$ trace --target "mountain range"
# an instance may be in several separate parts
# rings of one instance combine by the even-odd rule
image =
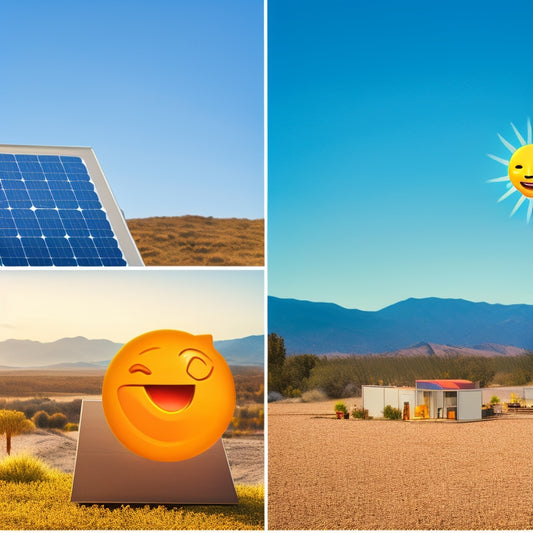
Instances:
[[[29,340],[19,340],[11,339],[0,342],[0,368],[7,369],[11,368],[72,369],[91,369],[106,368],[109,362],[123,345],[104,339],[89,339],[79,336],[72,338],[65,338],[52,342],[41,342]],[[264,365],[264,342],[262,334],[237,339],[215,341],[214,346],[224,357],[229,365]]]
[[[526,350],[533,350],[533,305],[520,304],[510,305],[479,303],[458,299],[425,298],[421,299],[410,298],[377,311],[363,311],[356,309],[348,309],[335,304],[268,297],[268,315],[269,333],[273,332],[284,338],[287,354],[307,353],[320,354],[366,354],[389,353],[407,349],[411,351],[421,346],[439,345],[453,350],[462,347],[488,352],[510,355]]]

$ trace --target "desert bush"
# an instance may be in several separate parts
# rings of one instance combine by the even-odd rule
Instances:
[[[312,389],[314,390],[307,391],[303,393],[302,394],[302,401],[305,402],[314,402],[323,401],[327,399],[327,396],[322,390],[318,389]]]
[[[9,482],[20,483],[27,483],[37,481],[45,481],[51,479],[53,472],[48,465],[39,459],[28,455],[15,455],[7,457],[0,462],[0,480]]]
[[[497,396],[495,395],[491,397],[490,404],[496,404],[500,403],[500,398]]]
[[[364,417],[364,411],[362,408],[358,408],[356,407],[352,410],[351,414],[352,418],[361,419],[365,418]]]
[[[383,414],[384,418],[390,419],[393,420],[398,420],[402,419],[402,411],[389,405],[388,405],[384,407]]]
[[[64,428],[67,423],[67,417],[62,413],[55,413],[49,417],[48,426],[49,428],[62,429]]]
[[[67,423],[63,429],[65,430],[63,431],[78,431],[79,427],[79,425],[74,423]]]
[[[76,399],[69,402],[57,402],[48,398],[31,398],[27,399],[6,400],[6,399],[0,400],[0,409],[17,410],[22,411],[29,420],[39,411],[44,411],[49,415],[59,412],[64,413],[67,417],[69,422],[78,423],[81,410],[81,399]]]
[[[49,426],[49,418],[50,418],[49,414],[45,411],[42,410],[37,412],[33,415],[32,420],[36,427],[41,428],[48,428]]]

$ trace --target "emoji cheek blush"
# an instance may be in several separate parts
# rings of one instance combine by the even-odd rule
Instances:
[[[175,330],[159,330],[140,335],[123,346],[113,359],[105,375],[102,393],[102,402],[106,419],[110,428],[117,439],[131,451],[146,458],[158,461],[181,461],[198,455],[210,448],[222,435],[231,421],[235,406],[235,387],[230,369],[223,357],[215,350],[211,336],[205,335],[197,336]],[[216,400],[216,409],[212,408]]]

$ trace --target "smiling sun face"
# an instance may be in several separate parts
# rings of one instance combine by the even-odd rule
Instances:
[[[515,188],[525,196],[529,198],[533,198],[533,144],[528,144],[521,147],[514,152],[510,160],[508,168],[509,177],[512,184]]]
[[[222,435],[232,418],[235,406],[235,389],[232,374],[225,360],[214,348],[211,335],[196,336],[183,332],[171,330],[160,330],[144,334],[128,342],[116,355],[109,366],[104,379],[102,397],[103,408],[108,424],[119,441],[133,452],[149,459],[160,461],[178,461],[194,457],[211,447]]]
[[[527,142],[512,123],[511,125],[521,146],[517,149],[500,135],[498,135],[501,141],[504,145],[512,154],[510,160],[506,160],[495,155],[489,154],[490,157],[500,163],[507,166],[508,174],[509,175],[488,180],[490,182],[506,182],[508,190],[499,198],[498,203],[510,196],[517,191],[522,193],[511,212],[511,217],[526,200],[528,200],[527,221],[529,223],[533,209],[533,151],[531,123],[528,118],[527,125]]]

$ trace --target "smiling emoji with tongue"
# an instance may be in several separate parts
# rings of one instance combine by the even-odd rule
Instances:
[[[140,335],[124,345],[111,362],[104,377],[102,399],[105,416],[112,431],[119,441],[131,451],[146,458],[157,461],[181,461],[198,455],[210,448],[223,434],[232,418],[236,402],[234,381],[229,367],[224,359],[215,349],[211,335],[196,336],[185,332],[170,330],[159,330]]]

